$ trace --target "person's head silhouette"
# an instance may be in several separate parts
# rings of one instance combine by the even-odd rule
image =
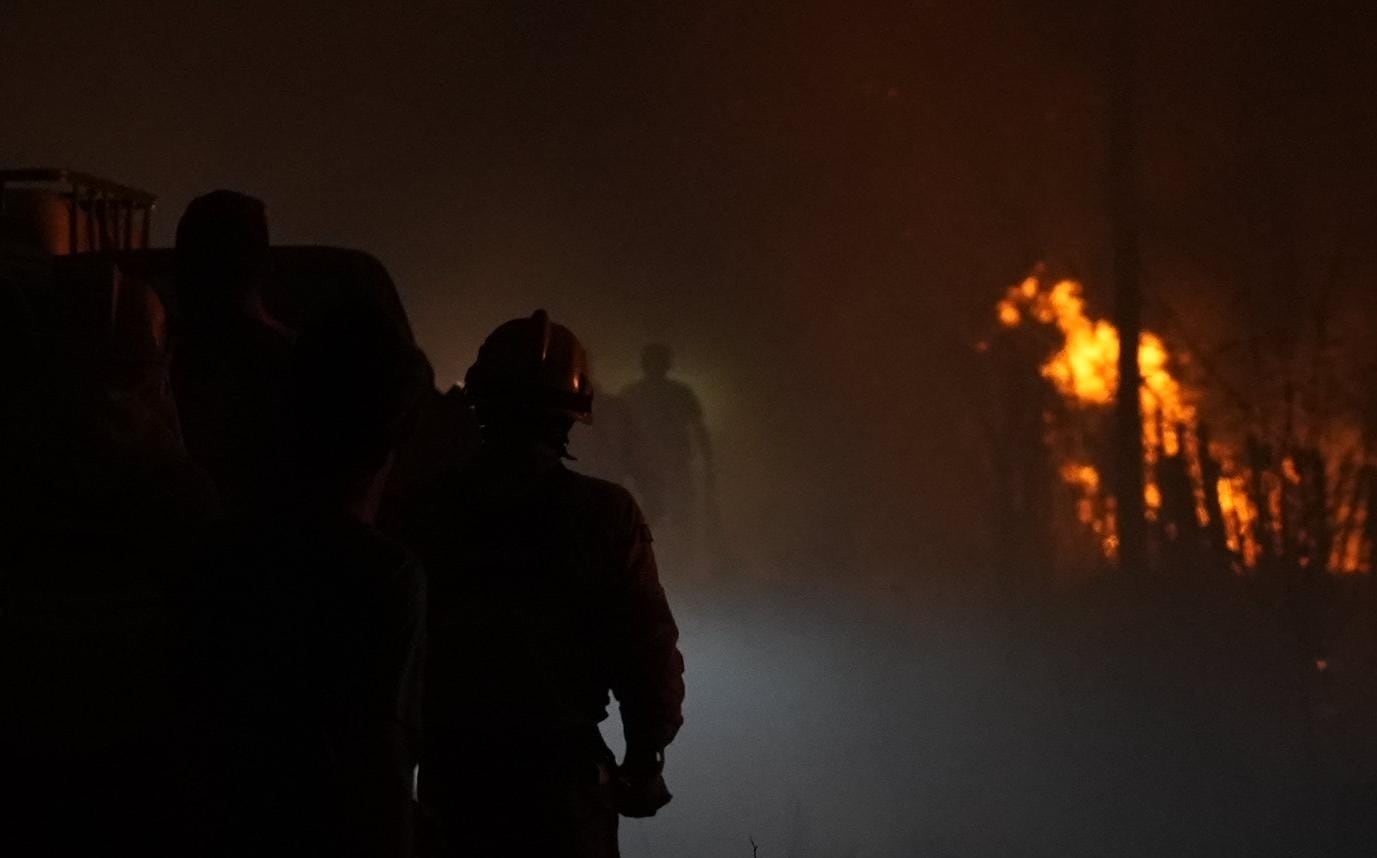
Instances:
[[[661,343],[653,343],[646,346],[642,352],[641,365],[646,376],[650,378],[661,379],[666,377],[673,365],[673,354],[669,346]]]
[[[217,190],[192,200],[177,226],[175,256],[178,302],[184,315],[197,320],[213,320],[243,306],[268,275],[270,242],[265,207],[261,200],[235,191]]]

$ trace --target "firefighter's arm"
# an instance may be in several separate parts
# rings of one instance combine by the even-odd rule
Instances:
[[[678,630],[659,579],[650,534],[638,510],[633,505],[625,566],[613,607],[614,655],[613,691],[619,702],[627,751],[618,776],[619,811],[628,816],[650,816],[670,799],[661,774],[664,750],[681,727],[684,692],[682,657],[678,649]]]
[[[633,520],[622,578],[618,583],[613,606],[613,691],[620,704],[628,755],[637,758],[657,755],[673,739],[682,723],[682,704],[684,697],[683,660],[678,648],[678,630],[659,579],[649,531],[638,510],[633,510]]]

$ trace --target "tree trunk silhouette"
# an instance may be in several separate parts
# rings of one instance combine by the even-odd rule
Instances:
[[[1139,395],[1141,380],[1138,352],[1142,323],[1141,268],[1135,164],[1135,59],[1136,41],[1135,2],[1121,0],[1113,5],[1112,32],[1109,40],[1108,201],[1115,286],[1114,322],[1119,332],[1120,346],[1116,400],[1114,473],[1117,507],[1120,569],[1132,573],[1144,569],[1146,540],[1143,461],[1142,413]]]

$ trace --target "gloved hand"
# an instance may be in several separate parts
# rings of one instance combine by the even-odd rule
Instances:
[[[650,817],[671,800],[672,796],[668,790],[663,777],[663,757],[661,753],[645,754],[634,754],[629,751],[625,759],[615,772],[612,783],[612,797],[614,807],[620,815],[633,818]]]

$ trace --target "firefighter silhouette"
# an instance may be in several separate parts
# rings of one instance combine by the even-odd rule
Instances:
[[[669,377],[673,364],[673,353],[667,345],[655,343],[645,347],[641,362],[644,375],[623,390],[621,396],[630,418],[637,444],[636,484],[650,523],[670,528],[678,535],[693,536],[704,509],[712,508],[715,485],[712,447],[699,398],[687,384]]]
[[[436,853],[447,855],[616,856],[618,815],[651,816],[670,799],[661,774],[664,749],[681,725],[682,665],[676,626],[659,580],[648,528],[629,492],[612,483],[579,474],[564,467],[572,424],[591,419],[592,397],[583,348],[573,334],[540,312],[502,324],[485,340],[464,384],[481,428],[481,448],[473,462],[443,478],[413,504],[402,530],[427,569],[429,647],[425,696],[425,747],[420,771],[419,798],[436,824]],[[597,727],[606,718],[609,690],[619,701],[627,752],[618,766]]]

